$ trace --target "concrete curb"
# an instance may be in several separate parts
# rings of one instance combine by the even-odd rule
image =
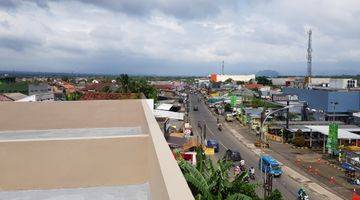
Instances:
[[[309,147],[301,147],[291,146],[292,149],[309,149]]]
[[[345,170],[338,166],[338,165],[330,163],[327,161],[323,163],[327,164],[332,167],[340,171],[344,172]]]

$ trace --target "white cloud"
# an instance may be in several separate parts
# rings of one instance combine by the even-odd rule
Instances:
[[[87,3],[80,1],[50,1],[42,5],[30,2],[9,4],[0,11],[0,59],[5,62],[0,63],[0,69],[16,69],[22,66],[37,66],[36,70],[54,70],[49,65],[61,66],[63,71],[73,70],[73,65],[79,66],[79,70],[105,70],[98,65],[105,65],[108,72],[119,72],[118,65],[127,66],[135,72],[145,70],[154,71],[166,67],[173,73],[184,73],[188,68],[170,67],[177,65],[205,66],[209,63],[218,63],[224,60],[230,65],[236,66],[242,63],[249,63],[257,67],[273,65],[281,66],[305,63],[307,39],[306,30],[311,26],[313,33],[314,64],[331,62],[336,67],[340,67],[344,62],[352,64],[347,67],[359,72],[360,56],[360,28],[357,24],[360,20],[360,0],[317,0],[291,1],[283,0],[261,1],[239,1],[224,5],[217,1],[205,6],[205,1],[189,1],[186,7],[183,2],[174,0],[165,3],[160,1],[145,4],[138,9],[134,3],[121,4],[116,1],[94,1]],[[191,67],[195,73],[203,72],[204,68]],[[138,0],[139,6],[142,0]],[[284,70],[279,66],[278,70]]]

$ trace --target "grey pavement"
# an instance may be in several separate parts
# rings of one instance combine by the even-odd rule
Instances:
[[[268,154],[270,154],[277,159],[282,162],[286,162],[286,164],[292,168],[302,172],[305,176],[310,177],[318,183],[329,190],[346,199],[351,199],[352,194],[354,189],[359,190],[360,188],[359,186],[353,186],[346,182],[344,175],[344,173],[336,168],[329,166],[326,161],[322,159],[322,155],[315,152],[309,149],[294,149],[292,145],[288,144],[283,144],[276,142],[269,141],[270,145],[270,149],[264,151]],[[255,133],[251,131],[247,126],[242,126],[239,122],[235,121],[230,125],[240,132],[244,134],[247,138],[253,142],[256,140]],[[330,177],[334,177],[335,183],[330,183]]]
[[[198,103],[195,96],[191,96],[191,101],[192,105],[197,104],[199,105],[199,111],[191,111],[190,113],[192,126],[196,127],[198,121],[207,125],[207,138],[212,139],[216,139],[220,144],[220,155],[227,149],[231,149],[239,151],[246,162],[246,166],[253,166],[257,168],[260,151],[255,148],[251,138],[255,137],[244,133],[246,128],[242,130],[235,129],[230,126],[225,126],[223,131],[218,131],[216,123],[216,119],[203,102]],[[333,199],[341,199],[334,195],[309,179],[305,178],[306,174],[299,173],[291,168],[294,166],[285,166],[287,174],[279,178],[275,178],[273,182],[273,189],[278,188],[286,199],[297,199],[297,192],[300,187],[307,187],[311,186],[322,192],[320,193],[309,189],[308,192],[311,199],[329,199],[329,195]],[[262,184],[261,173],[256,173],[256,182]],[[286,159],[284,159],[279,161],[288,165]],[[258,194],[261,194],[261,188],[258,188]]]
[[[142,134],[141,127],[114,127],[110,128],[89,128],[67,129],[61,129],[39,130],[32,130],[10,131],[0,131],[0,141],[19,140],[27,140],[50,139],[57,139],[80,138],[95,138],[112,137],[121,136],[138,135]]]
[[[12,191],[0,192],[0,200],[144,200],[149,199],[149,185],[147,184],[118,186],[100,187],[79,188],[63,189],[35,190]]]

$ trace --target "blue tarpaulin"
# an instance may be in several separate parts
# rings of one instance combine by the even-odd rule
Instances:
[[[344,162],[344,163],[341,164],[341,167],[346,170],[348,171],[355,172],[355,168],[349,163]]]

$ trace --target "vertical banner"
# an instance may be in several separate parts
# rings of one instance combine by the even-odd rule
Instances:
[[[329,150],[330,153],[338,150],[338,124],[334,123],[330,123],[332,124],[329,124],[329,133],[326,146]]]
[[[231,98],[231,103],[230,103],[232,107],[235,107],[236,105],[237,100],[236,96],[232,95],[234,96],[229,97]]]

